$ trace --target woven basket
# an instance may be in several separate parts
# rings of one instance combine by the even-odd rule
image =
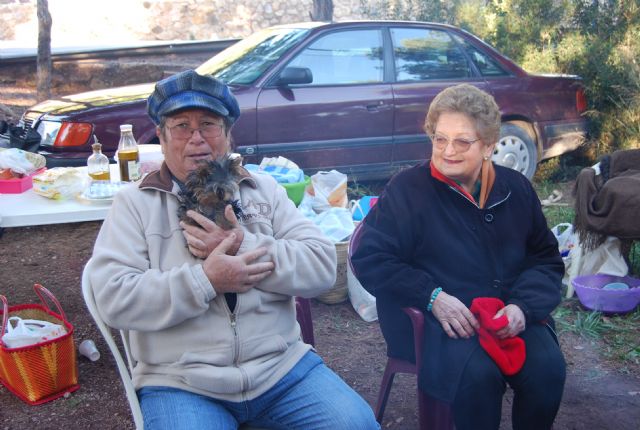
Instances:
[[[342,242],[335,243],[337,255],[337,267],[336,282],[330,290],[316,297],[317,300],[326,304],[337,304],[346,301],[348,297],[347,274],[347,267],[348,249],[349,241]]]
[[[68,321],[57,300],[50,292],[36,283],[34,287],[43,304],[25,304],[8,307],[6,298],[1,295],[2,309],[0,313],[2,320],[2,333],[6,326],[8,316],[18,316],[24,319],[33,319],[46,321],[64,326],[67,331],[65,335],[42,343],[16,348],[8,348],[0,342],[0,382],[23,401],[31,405],[40,404],[62,396],[66,393],[76,391],[79,387],[76,354],[73,337],[73,327]],[[44,294],[56,304],[58,312],[52,311],[43,299]]]

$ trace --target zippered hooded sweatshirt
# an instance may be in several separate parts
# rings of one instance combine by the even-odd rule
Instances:
[[[168,167],[164,163],[161,169],[148,175],[140,183],[124,187],[116,196],[95,242],[90,279],[100,313],[109,326],[130,331],[131,351],[136,364],[133,374],[134,387],[153,386],[169,386],[224,400],[237,402],[252,399],[264,393],[289,372],[311,347],[302,342],[296,318],[294,296],[313,297],[331,288],[336,277],[336,254],[334,244],[310,221],[304,218],[287,196],[285,190],[266,174],[249,174],[239,182],[239,190],[235,198],[239,199],[242,211],[239,221],[244,231],[244,238],[237,255],[265,246],[275,265],[274,272],[254,288],[238,295],[234,313],[230,310],[223,294],[218,295],[206,276],[200,260],[189,252],[177,217],[179,185],[173,181]]]

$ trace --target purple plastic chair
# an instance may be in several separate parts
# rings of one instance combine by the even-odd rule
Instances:
[[[310,303],[308,299],[300,297],[295,297],[296,305],[296,314],[297,320],[301,328],[301,332],[302,338],[304,342],[311,345],[315,347],[315,341],[310,307]]]
[[[415,374],[417,376],[422,362],[424,315],[422,311],[414,307],[402,308],[409,317],[412,323],[415,354],[415,363],[397,358],[388,357],[381,383],[380,391],[375,409],[376,420],[381,424],[395,375],[399,373]],[[448,404],[428,396],[418,388],[417,392],[419,416],[419,426],[421,430],[431,429],[440,430],[449,430],[454,428],[451,410]],[[357,273],[351,262],[351,257],[358,246],[360,239],[362,223],[359,223],[353,233],[349,245],[348,253],[349,257],[348,262],[353,274],[357,277]]]

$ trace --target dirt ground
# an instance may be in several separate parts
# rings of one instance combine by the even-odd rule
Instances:
[[[4,388],[0,386],[0,430],[27,429],[133,429],[128,406],[113,359],[85,307],[81,295],[80,282],[82,269],[90,255],[101,222],[82,223],[5,229],[0,239],[0,294],[7,296],[10,304],[31,303],[37,300],[31,286],[37,282],[48,288],[57,296],[74,327],[76,345],[85,339],[94,339],[102,356],[96,363],[79,356],[78,361],[80,389],[68,396],[39,406],[28,406]],[[629,365],[622,369],[605,359],[603,353],[605,346],[601,342],[581,338],[572,333],[563,333],[559,339],[568,365],[568,374],[562,404],[554,426],[554,430],[601,429],[638,430],[640,426],[640,365]],[[317,351],[329,365],[374,407],[386,359],[384,342],[377,323],[367,323],[361,320],[348,302],[336,305],[327,305],[312,300],[312,312]],[[417,429],[417,407],[415,377],[408,375],[398,375],[394,384],[382,425],[383,429],[404,430]],[[0,82],[0,118],[17,119],[24,108],[35,102],[33,91]],[[504,401],[502,430],[510,428],[511,395],[508,391]],[[570,187],[564,186],[565,196]]]
[[[128,407],[112,357],[84,306],[80,289],[81,271],[89,256],[101,222],[82,223],[5,229],[0,239],[0,264],[1,272],[0,293],[8,297],[10,304],[31,303],[37,300],[32,288],[33,283],[41,283],[57,296],[74,327],[76,344],[85,339],[94,339],[102,356],[96,363],[80,356],[78,360],[80,389],[71,395],[40,406],[26,405],[4,388],[0,388],[0,429],[122,429],[133,428]],[[623,373],[601,357],[601,344],[564,333],[560,340],[568,363],[568,377],[562,405],[556,421],[555,430],[584,429],[638,429],[640,425],[640,367],[629,368]],[[376,400],[385,363],[385,345],[377,323],[367,323],[361,320],[348,302],[337,305],[326,305],[313,300],[312,311],[317,350],[327,363],[373,406]],[[383,429],[417,429],[415,377],[400,374],[396,379],[383,422]],[[508,392],[504,404],[503,429],[510,428],[509,413],[511,398]]]

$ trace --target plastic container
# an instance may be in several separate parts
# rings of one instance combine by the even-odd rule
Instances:
[[[628,276],[622,277],[603,274],[595,274],[576,277],[572,282],[576,293],[580,301],[585,308],[606,313],[627,313],[633,311],[640,303],[640,279],[633,278]],[[623,283],[628,285],[630,289],[603,289],[604,286],[613,283]]]
[[[285,189],[289,198],[293,201],[296,206],[298,206],[302,200],[306,186],[310,184],[311,181],[309,176],[305,175],[304,178],[306,179],[302,182],[294,183],[280,183]]]
[[[19,194],[24,192],[32,188],[33,184],[32,178],[33,174],[29,176],[23,176],[22,178],[2,179],[0,181],[0,194]]]

